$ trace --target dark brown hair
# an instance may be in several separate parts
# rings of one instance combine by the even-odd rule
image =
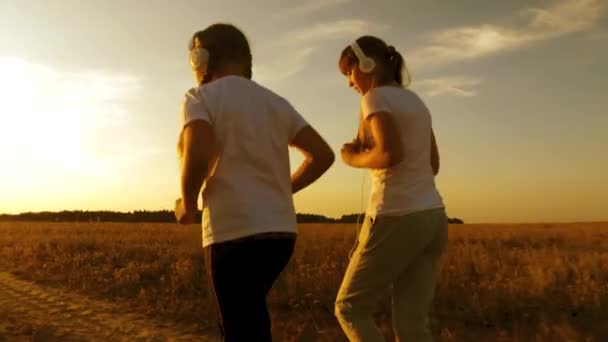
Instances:
[[[232,24],[218,23],[212,25],[201,31],[195,32],[189,43],[189,50],[194,49],[196,38],[200,41],[202,47],[208,50],[210,56],[208,65],[206,78],[211,78],[216,71],[226,63],[235,63],[243,65],[243,76],[251,79],[252,75],[252,57],[250,47],[247,39],[243,32]]]
[[[382,39],[372,36],[363,36],[355,40],[366,56],[375,60],[376,64],[376,68],[380,67],[379,81],[382,83],[389,83],[394,81],[403,86],[403,76],[404,60],[401,54],[392,46],[386,44]],[[360,62],[350,45],[343,50],[339,59],[338,65],[341,72],[346,75],[351,68]]]

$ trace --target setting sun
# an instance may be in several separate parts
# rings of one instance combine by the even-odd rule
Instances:
[[[122,116],[126,115],[126,110],[120,106],[120,101],[135,88],[136,80],[125,76],[105,75],[98,72],[84,71],[59,71],[47,66],[14,57],[0,57],[0,144],[3,148],[3,157],[6,163],[0,170],[0,179],[12,181],[4,187],[13,188],[17,191],[43,190],[53,184],[61,184],[67,193],[71,192],[67,184],[73,184],[78,177],[105,176],[108,167],[112,167],[111,162],[97,152],[106,142],[95,139],[96,135],[102,130],[112,126],[112,121],[119,121]]]
[[[0,72],[3,76],[0,80],[0,93],[2,97],[0,104],[1,125],[0,144],[12,147],[7,150],[10,160],[19,163],[25,163],[34,162],[38,165],[47,163],[59,168],[86,168],[90,163],[90,157],[83,146],[81,137],[85,119],[82,112],[86,110],[70,100],[75,85],[66,84],[57,73],[46,67],[15,58],[0,58]]]

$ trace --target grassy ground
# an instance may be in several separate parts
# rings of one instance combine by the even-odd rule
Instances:
[[[510,341],[608,341],[608,241],[608,224],[598,223],[575,224],[465,225],[450,226],[450,240],[443,261],[432,314],[432,330],[443,341],[499,340]],[[66,287],[90,296],[131,303],[138,311],[172,320],[196,322],[202,326],[214,325],[216,316],[206,285],[199,226],[184,227],[172,224],[48,223],[18,223],[0,222],[0,270],[13,272],[23,278],[52,286]],[[278,340],[345,341],[332,314],[333,302],[347,262],[347,254],[354,239],[354,226],[339,224],[319,225],[301,225],[295,255],[273,290],[269,300],[273,315],[274,333]],[[388,296],[378,306],[376,318],[386,335],[390,337]]]

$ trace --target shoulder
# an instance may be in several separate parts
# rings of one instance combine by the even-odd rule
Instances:
[[[250,81],[256,89],[256,91],[260,97],[261,97],[268,103],[273,107],[281,109],[288,108],[292,108],[292,105],[288,99],[280,94],[269,88],[263,85],[259,84],[254,81]]]
[[[366,99],[385,99],[387,100],[401,98],[416,97],[417,99],[417,94],[411,90],[407,88],[400,87],[394,86],[380,86],[382,87],[377,87],[370,90],[364,97]]]
[[[366,102],[377,99],[378,98],[383,96],[383,89],[381,88],[374,88],[370,90],[363,96],[362,97],[362,102]]]
[[[251,83],[251,87],[257,89],[255,90],[259,92],[266,96],[270,99],[274,101],[281,102],[286,103],[284,102],[289,102],[284,97],[273,90],[261,84],[260,84],[253,80],[247,80]]]
[[[205,104],[201,99],[201,95],[200,92],[202,87],[195,87],[197,88],[192,88],[185,92],[180,111],[180,117],[181,125],[184,127],[191,122],[197,120],[202,120],[209,121],[209,115],[208,110]]]
[[[183,95],[182,105],[183,109],[186,109],[194,105],[200,104],[200,88],[202,87],[194,87],[196,88],[191,88],[185,92],[184,97]]]
[[[184,95],[184,99],[187,100],[194,100],[198,99],[200,87],[195,87],[187,90]]]
[[[361,99],[361,110],[364,117],[366,118],[370,115],[379,112],[391,112],[391,107],[389,101],[390,97],[387,97],[387,91],[384,87],[380,87],[369,90]]]
[[[407,88],[402,88],[402,93],[405,98],[416,102],[423,103],[423,101],[419,95],[418,93],[411,89]]]
[[[238,94],[238,98],[242,99],[251,98],[255,98],[256,102],[281,101],[279,96],[271,90],[259,84],[253,80],[244,77],[236,76],[226,76],[202,86],[202,92],[205,97],[221,98],[227,101],[235,101],[234,94]]]
[[[427,114],[431,114],[423,99],[414,91],[408,88],[404,88],[403,91],[404,96],[403,97],[404,105],[406,105],[410,111],[421,112]]]
[[[229,75],[220,78],[209,83],[201,86],[202,90],[208,92],[213,92],[230,90],[249,91],[257,91],[259,87],[256,83],[249,79],[239,76]]]
[[[383,104],[397,111],[412,112],[428,112],[426,105],[420,96],[414,91],[408,88],[396,87],[380,87],[374,89],[366,94],[367,98],[366,99],[367,103],[376,104]]]
[[[406,89],[399,87],[385,86],[377,87],[370,90],[363,96],[361,100],[362,104],[367,105],[386,105],[390,102],[408,95]]]

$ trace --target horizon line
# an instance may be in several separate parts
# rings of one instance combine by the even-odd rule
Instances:
[[[608,223],[608,218],[601,220],[573,220],[553,221],[549,220],[515,221],[469,221],[465,220],[460,217],[447,215],[449,219],[461,219],[465,224],[474,225],[484,225],[527,224],[575,224],[579,223],[586,224]],[[16,214],[4,213],[0,213],[0,217],[5,216],[17,216],[27,214],[57,213],[66,212],[102,212],[124,214],[132,214],[136,212],[173,212],[173,210],[167,209],[159,209],[155,210],[145,209],[140,209],[127,211],[107,210],[81,210],[83,209],[70,210],[64,209],[66,210],[52,211],[27,211]],[[339,220],[347,216],[358,215],[362,215],[365,213],[356,213],[344,214],[341,216],[336,217],[307,212],[296,212],[296,215],[310,215],[321,216],[319,217],[335,220]],[[199,208],[198,213],[202,212]]]

